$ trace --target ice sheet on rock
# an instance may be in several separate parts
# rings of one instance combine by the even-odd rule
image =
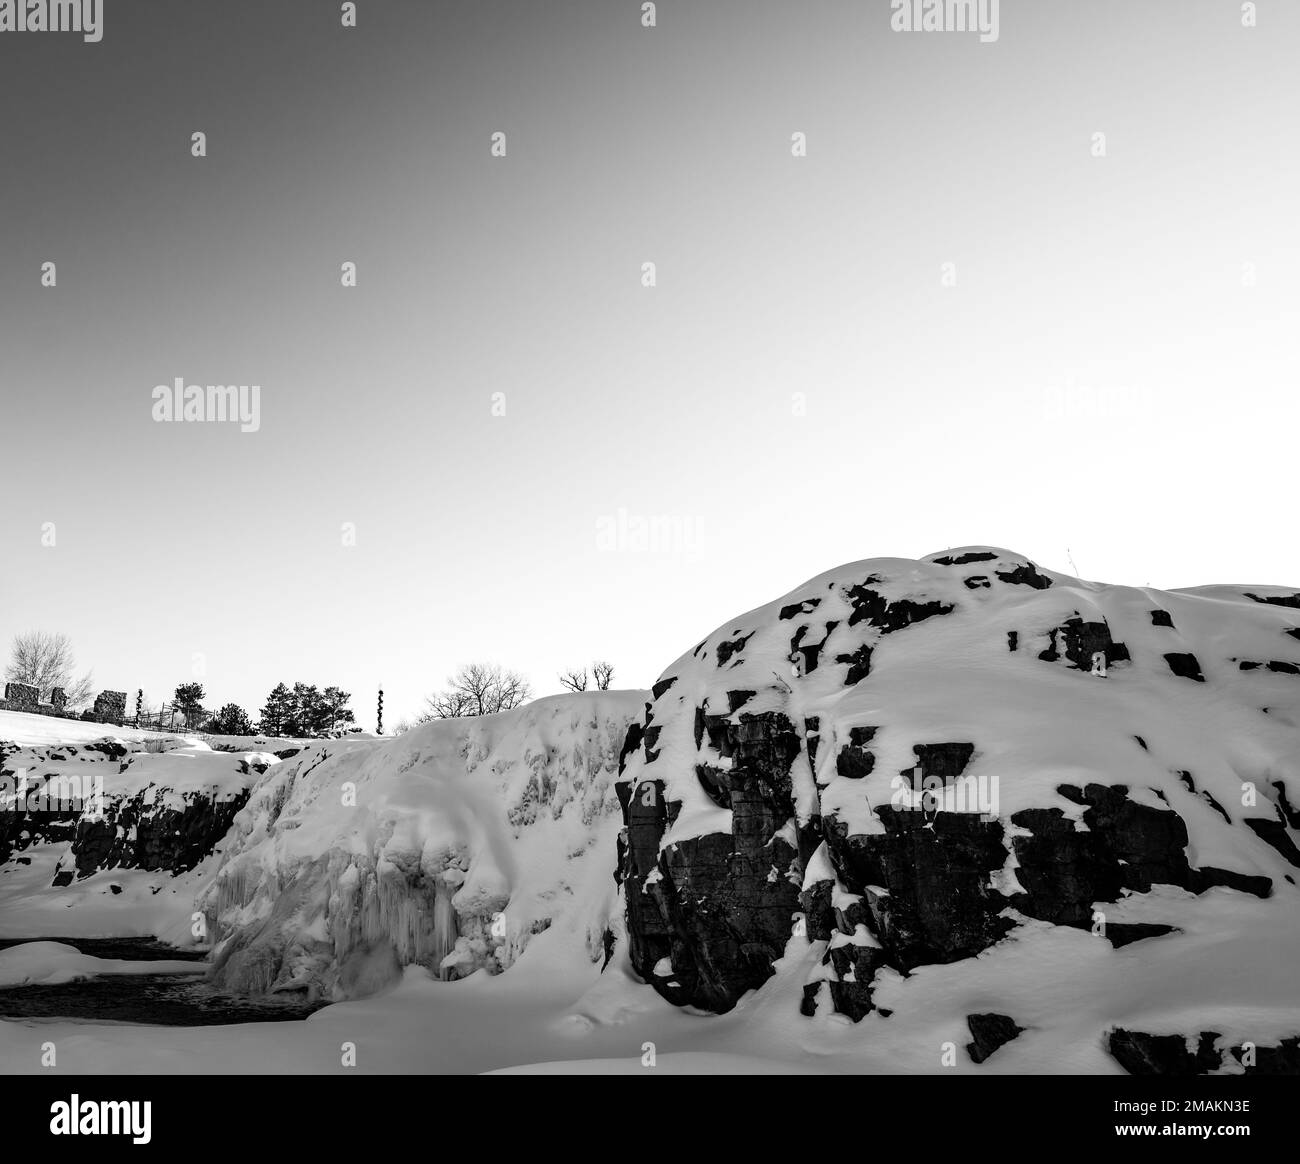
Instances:
[[[217,946],[216,980],[234,988],[279,989],[290,983],[336,998],[384,982],[381,952],[391,950],[389,978],[404,964],[419,963],[441,977],[460,977],[482,967],[494,972],[513,964],[536,935],[553,925],[567,925],[582,945],[598,947],[614,907],[614,840],[619,824],[613,784],[627,725],[642,712],[647,693],[635,691],[556,696],[495,716],[430,722],[391,740],[346,739],[313,743],[263,777],[233,828],[223,865],[201,903]]]

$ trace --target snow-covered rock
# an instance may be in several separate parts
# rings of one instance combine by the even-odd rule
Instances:
[[[98,739],[23,747],[0,741],[0,935],[21,937],[154,935],[179,944],[194,944],[194,896],[215,866],[212,858],[253,785],[277,759],[266,752],[220,753],[199,744],[149,752],[129,750],[142,742],[102,736]]]
[[[216,946],[214,978],[218,985],[243,993],[298,991],[331,998],[363,996],[395,980],[402,966],[418,962],[442,977],[461,977],[480,968],[493,972],[511,966],[533,935],[553,925],[563,927],[601,959],[617,894],[612,875],[619,811],[613,784],[627,727],[644,712],[645,691],[587,693],[546,698],[494,716],[430,722],[392,739],[346,739],[315,742],[267,773],[236,820],[222,866],[200,903]]]
[[[618,787],[625,812],[620,861],[632,966],[670,1001],[722,1012],[768,981],[781,958],[810,960],[802,997],[790,1001],[808,1016],[835,1010],[857,1020],[872,1010],[875,986],[938,964],[959,963],[999,946],[1014,960],[1044,926],[1084,930],[1114,949],[1144,939],[1156,959],[1168,933],[1207,931],[1207,910],[1232,909],[1264,935],[1300,928],[1300,628],[1300,593],[1272,586],[1212,586],[1167,592],[1094,583],[1040,569],[1023,556],[990,547],[967,547],[916,560],[885,558],[855,563],[813,578],[781,599],[728,621],[666,669],[633,736]],[[1210,965],[1187,1005],[1207,1020],[1233,992],[1234,961]],[[1009,997],[992,1017],[1008,1031],[1020,1017]]]

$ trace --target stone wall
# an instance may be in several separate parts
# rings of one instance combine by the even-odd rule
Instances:
[[[95,699],[93,709],[95,715],[101,718],[101,722],[120,722],[125,716],[126,692],[105,690],[101,692]]]
[[[39,688],[28,684],[7,682],[5,686],[5,697],[0,702],[0,711],[9,711],[120,725],[126,720],[126,692],[104,690],[96,698],[92,709],[79,713],[67,709],[67,700],[64,688],[52,688],[50,704],[39,702]]]
[[[37,687],[26,684],[14,682],[7,682],[5,688],[5,702],[13,710],[18,710],[25,707],[35,708],[39,703],[39,691]]]

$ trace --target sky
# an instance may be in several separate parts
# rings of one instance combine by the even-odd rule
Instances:
[[[332,1],[105,0],[101,42],[66,33],[0,33],[0,652],[23,629],[64,631],[99,688],[143,691],[151,707],[197,677],[214,707],[233,700],[255,713],[277,681],[342,685],[367,728],[381,682],[389,728],[468,660],[496,661],[525,673],[539,695],[559,691],[557,673],[601,657],[615,663],[615,686],[643,687],[716,626],[843,562],[989,543],[1093,580],[1168,588],[1213,583],[1299,584],[1294,446],[1300,418],[1300,162],[1300,4],[1261,0],[1251,28],[1234,0],[1001,0],[997,40],[963,32],[897,33],[887,0],[667,0],[649,28],[633,0],[361,0],[350,29]],[[155,421],[154,387],[182,383],[258,385],[258,424]]]

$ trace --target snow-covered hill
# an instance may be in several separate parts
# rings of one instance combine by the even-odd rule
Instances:
[[[165,748],[170,746],[195,745],[199,743],[197,736],[174,732],[161,732],[109,725],[59,717],[0,710],[0,740],[24,746],[90,743],[102,738],[108,733],[135,749],[149,747]]]
[[[361,997],[397,979],[404,964],[420,963],[444,978],[509,967],[535,934],[554,925],[603,961],[606,930],[616,897],[612,874],[619,810],[612,786],[628,725],[644,711],[645,691],[588,693],[547,698],[495,716],[428,723],[391,740],[316,742],[266,775],[235,822],[222,867],[202,901],[217,948],[216,982],[239,992],[300,991],[332,997]]]
[[[990,547],[967,547],[919,560],[873,559],[822,574],[774,602],[728,621],[662,673],[620,781],[626,824],[621,864],[633,967],[668,1000],[717,1011],[729,1009],[793,959],[802,966],[798,997],[785,1000],[809,1017],[836,1012],[855,1020],[896,1008],[872,996],[939,964],[982,984],[983,1010],[1024,1027],[1045,1021],[1042,1000],[1059,972],[1056,930],[1080,930],[1110,953],[1169,973],[1173,1031],[1229,1033],[1250,1013],[1253,1034],[1277,1039],[1300,1031],[1300,980],[1270,978],[1269,959],[1292,956],[1300,922],[1300,833],[1300,594],[1274,587],[1215,586],[1170,592],[1097,584],[1041,570],[1022,556]],[[1007,986],[1000,990],[978,967],[996,953]],[[1137,1005],[1121,992],[1110,1001],[1116,1020]],[[1250,997],[1243,996],[1243,976],[1260,980]]]

